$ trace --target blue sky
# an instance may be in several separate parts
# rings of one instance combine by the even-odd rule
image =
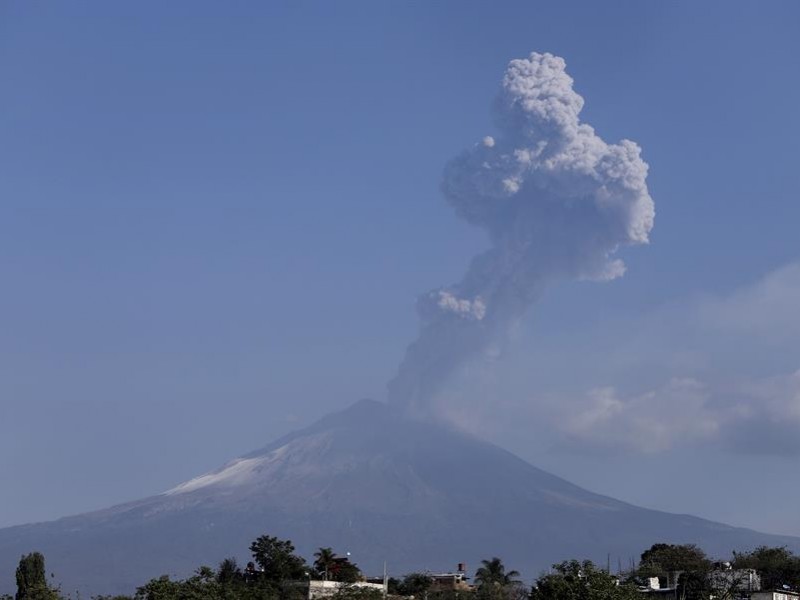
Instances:
[[[448,416],[574,482],[647,506],[692,513],[769,530],[800,534],[796,511],[798,446],[772,443],[800,428],[800,334],[793,306],[800,302],[799,235],[800,79],[797,75],[799,8],[795,2],[739,3],[377,3],[134,3],[77,2],[68,4],[0,3],[0,450],[0,481],[4,481],[0,526],[52,518],[156,493],[364,396],[380,399],[417,327],[415,296],[460,279],[471,257],[488,245],[483,234],[455,217],[438,192],[444,164],[458,152],[493,132],[490,108],[507,62],[536,51],[561,55],[586,104],[581,116],[608,142],[631,138],[642,147],[657,215],[649,246],[622,250],[628,273],[612,283],[571,283],[549,289],[496,361],[468,369],[453,382],[441,405]],[[765,501],[764,486],[777,492]]]

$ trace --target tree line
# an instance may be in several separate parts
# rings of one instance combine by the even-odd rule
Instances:
[[[549,572],[543,573],[529,586],[522,582],[517,571],[507,569],[500,557],[483,560],[474,577],[472,589],[444,589],[427,573],[410,573],[399,579],[389,577],[387,591],[389,596],[431,600],[640,600],[642,587],[657,577],[662,586],[669,584],[674,590],[674,600],[741,600],[749,596],[736,577],[713,577],[720,569],[698,546],[657,543],[643,553],[636,567],[614,574],[588,560],[570,560],[555,564]],[[330,547],[318,549],[311,564],[297,554],[291,541],[263,534],[250,545],[252,560],[242,568],[235,558],[225,558],[217,567],[201,566],[189,578],[174,580],[167,576],[153,579],[138,588],[133,596],[95,596],[92,600],[304,600],[307,596],[306,583],[314,578],[342,582],[331,600],[383,600],[384,594],[379,590],[350,585],[364,580],[360,568],[348,558],[337,555]],[[740,569],[754,569],[761,576],[761,589],[800,590],[800,558],[786,548],[763,546],[748,552],[733,552],[732,559],[724,566],[730,574]],[[47,580],[44,555],[35,551],[21,558],[16,571],[17,592],[15,596],[0,596],[0,600],[64,600],[71,598]]]

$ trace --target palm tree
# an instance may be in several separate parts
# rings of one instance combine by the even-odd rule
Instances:
[[[481,587],[491,585],[503,587],[511,584],[520,582],[515,578],[519,576],[519,572],[515,570],[507,571],[499,557],[494,557],[490,560],[482,560],[482,566],[476,571],[475,580]]]
[[[314,566],[319,572],[323,574],[324,579],[328,580],[329,569],[336,563],[337,557],[334,551],[329,547],[321,547],[318,551],[314,553],[315,560],[314,562]]]

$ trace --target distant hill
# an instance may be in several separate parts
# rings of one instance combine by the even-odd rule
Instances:
[[[567,558],[591,558],[604,564],[608,553],[626,562],[656,541],[697,543],[713,555],[727,556],[732,549],[748,549],[760,544],[785,545],[800,551],[800,538],[769,535],[692,517],[644,509],[587,491],[533,466],[501,448],[441,424],[407,419],[379,402],[361,401],[344,411],[325,417],[315,424],[160,495],[103,510],[46,523],[0,529],[0,593],[13,591],[13,572],[22,552],[41,550],[65,593],[80,589],[82,595],[127,592],[159,574],[187,575],[200,564],[214,565],[231,554],[246,560],[249,543],[263,532],[291,539],[307,559],[318,546],[331,546],[340,552],[351,551],[355,561],[367,572],[382,573],[384,559],[393,575],[421,569],[451,569],[459,561],[474,567],[482,557],[502,556],[506,564],[532,577],[552,563]]]

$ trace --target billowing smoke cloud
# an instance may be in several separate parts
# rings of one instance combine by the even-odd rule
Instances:
[[[422,326],[419,337],[408,349],[396,377],[389,384],[389,401],[414,409],[424,409],[453,371],[497,342],[552,282],[565,279],[611,280],[624,274],[624,262],[613,257],[621,245],[646,243],[653,224],[654,206],[646,185],[647,168],[634,141],[606,144],[589,125],[579,122],[584,99],[572,89],[573,81],[566,73],[564,60],[550,54],[532,53],[529,58],[510,61],[495,108],[498,135],[486,137],[446,165],[442,186],[444,195],[460,217],[488,232],[491,248],[473,259],[463,279],[458,284],[424,294],[417,303]]]

